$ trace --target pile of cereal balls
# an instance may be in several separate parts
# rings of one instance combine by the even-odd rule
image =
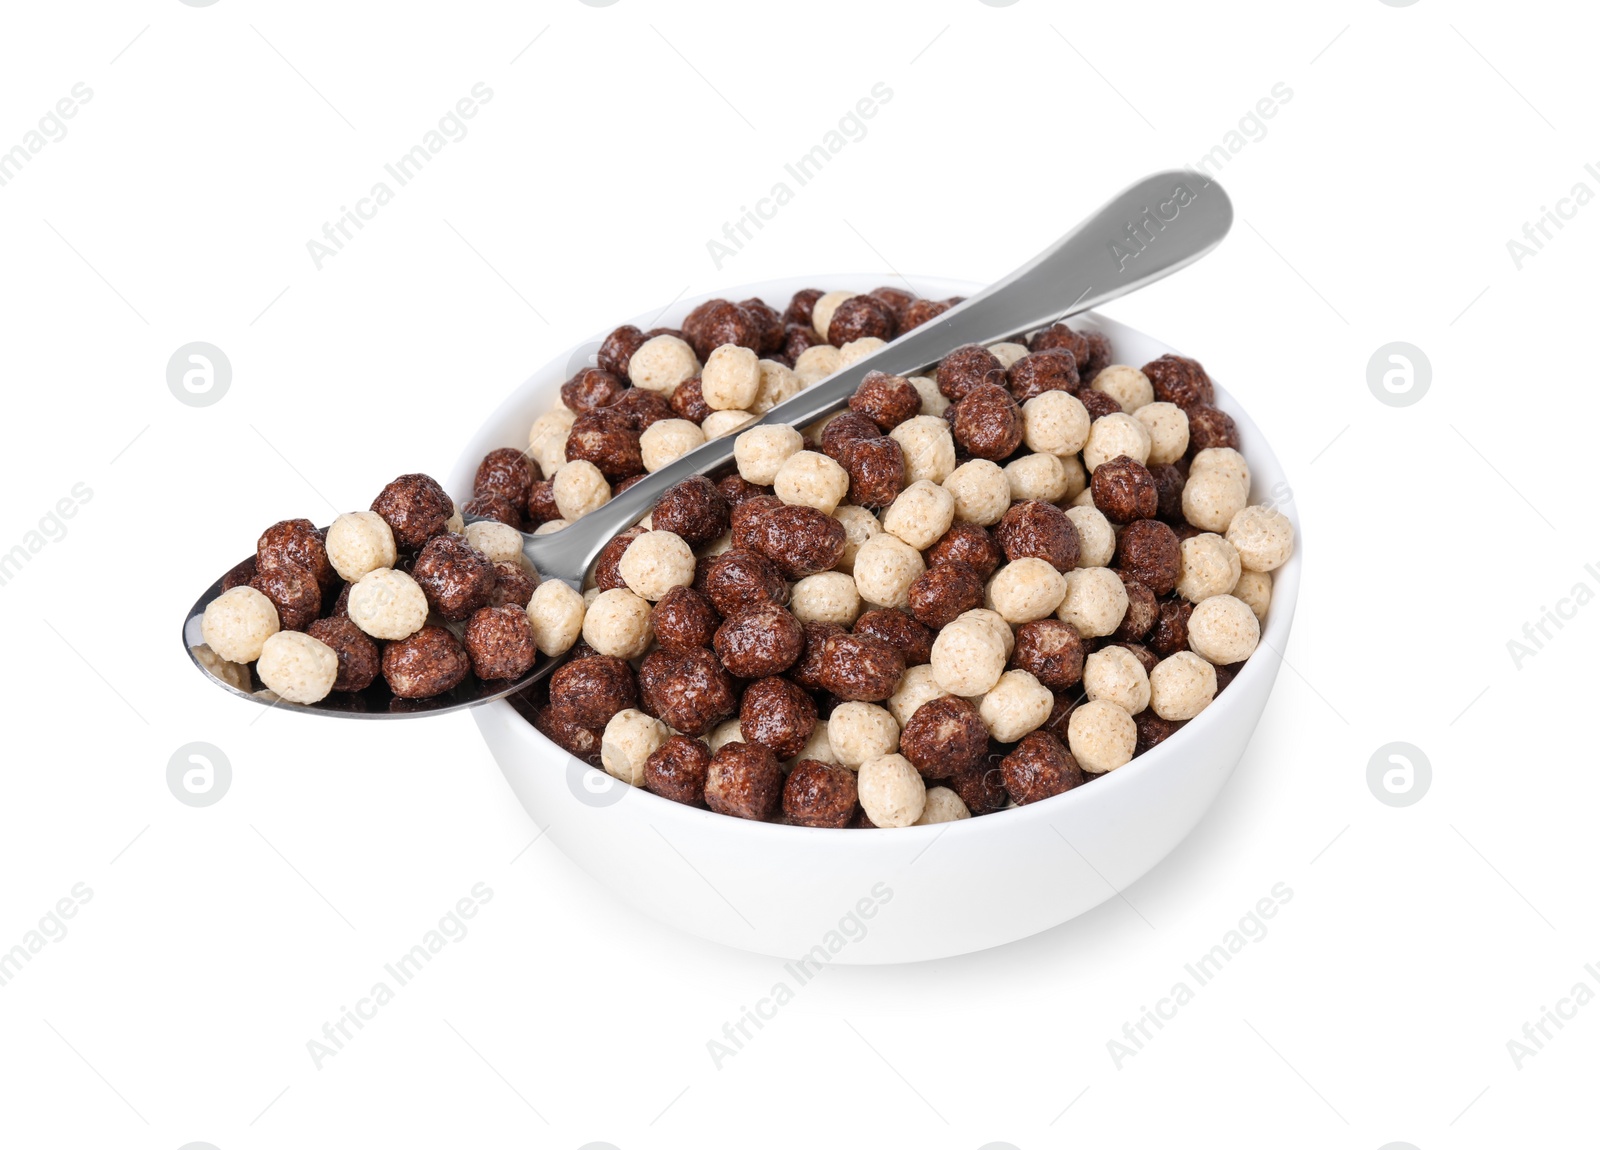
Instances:
[[[1214,386],[1198,361],[1168,354],[1140,367],[1115,363],[1105,335],[1058,324],[1021,340],[960,347],[924,376],[868,375],[846,409],[810,427],[760,426],[737,434],[734,468],[672,486],[644,521],[605,546],[584,595],[545,583],[527,607],[542,651],[571,654],[562,668],[513,701],[540,731],[572,754],[668,799],[738,817],[814,827],[899,827],[960,819],[1052,797],[1100,777],[1168,738],[1209,704],[1256,648],[1272,594],[1272,574],[1294,550],[1292,523],[1272,506],[1249,504],[1250,474],[1233,420],[1214,405]],[[480,487],[466,508],[538,531],[558,530],[709,437],[733,433],[770,407],[950,306],[884,288],[864,295],[800,291],[781,315],[760,301],[713,301],[694,309],[679,332],[618,328],[562,390],[562,406],[534,421],[528,451],[542,473],[522,507]]]
[[[201,624],[205,645],[195,652],[213,674],[246,692],[255,688],[249,664],[263,688],[277,698],[301,705],[333,698],[356,710],[385,705],[402,710],[450,692],[471,675],[486,681],[516,680],[533,668],[540,642],[527,608],[540,593],[539,575],[524,563],[521,533],[504,524],[487,520],[467,525],[442,486],[425,474],[407,474],[386,485],[369,510],[342,514],[324,531],[305,519],[284,520],[269,527],[258,539],[256,555],[225,575],[222,593],[207,606]],[[478,472],[478,490],[524,500],[537,469],[520,451],[492,452]]]

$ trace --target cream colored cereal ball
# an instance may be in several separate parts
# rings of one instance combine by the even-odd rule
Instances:
[[[1068,508],[1065,513],[1077,531],[1079,542],[1079,555],[1078,564],[1080,568],[1108,566],[1113,558],[1117,541],[1114,529],[1103,513],[1091,505],[1081,505]]]
[[[873,536],[858,547],[853,568],[853,577],[861,598],[868,603],[880,607],[906,607],[909,602],[909,588],[927,567],[919,551],[895,535],[884,532]]]
[[[618,563],[618,572],[630,591],[641,598],[651,602],[661,599],[673,588],[692,584],[695,572],[695,557],[690,547],[680,536],[672,532],[650,530],[636,537],[626,547]]]
[[[797,374],[785,365],[774,360],[762,359],[758,364],[760,379],[755,399],[748,409],[754,414],[764,414],[772,408],[792,397],[805,387],[805,383]]]
[[[700,366],[692,348],[683,340],[673,335],[663,334],[648,339],[636,350],[628,365],[628,376],[634,386],[666,395],[699,372]]]
[[[1278,510],[1261,505],[1244,507],[1236,513],[1226,529],[1226,539],[1237,550],[1242,569],[1257,572],[1270,572],[1277,569],[1293,554],[1294,532],[1292,522]]]
[[[801,450],[789,456],[778,469],[773,481],[774,493],[783,503],[811,507],[831,515],[845,496],[849,487],[849,476],[846,470],[830,457],[820,452]]]
[[[1111,634],[1120,624],[1128,607],[1126,589],[1120,577],[1107,567],[1078,568],[1065,574],[1066,591],[1057,613],[1058,617],[1074,626],[1082,637],[1099,637]]]
[[[1094,421],[1082,453],[1085,467],[1091,475],[1103,463],[1120,456],[1127,456],[1142,464],[1146,463],[1151,449],[1151,434],[1137,418],[1125,412],[1107,414]]]
[[[583,604],[586,612],[600,593],[598,586],[589,586],[583,592]]]
[[[711,558],[724,553],[732,547],[732,532],[728,531],[719,536],[711,542],[700,548],[698,554],[703,557]]]
[[[413,634],[426,623],[429,608],[425,594],[410,575],[394,569],[386,568],[372,571],[351,586],[347,604],[348,617],[363,631],[374,638],[385,640],[401,640]]]
[[[1213,665],[1191,651],[1181,651],[1160,661],[1151,672],[1149,678],[1150,706],[1160,718],[1170,721],[1188,720],[1199,714],[1215,697],[1217,686],[1216,673]]]
[[[794,371],[804,387],[808,387],[836,373],[842,366],[839,349],[827,344],[821,344],[805,349],[796,359]]]
[[[988,526],[998,523],[1009,507],[1011,496],[1006,471],[997,463],[982,459],[973,459],[959,466],[946,477],[942,485],[951,495],[954,501],[954,517],[956,521]]]
[[[899,538],[919,551],[929,547],[950,529],[954,515],[954,499],[948,490],[928,480],[918,480],[904,489],[884,512],[882,523],[884,531]]]
[[[508,525],[494,520],[481,520],[465,526],[463,534],[469,544],[494,562],[507,562],[520,564],[523,557],[523,533]]]
[[[836,763],[837,759],[831,747],[827,722],[819,721],[814,724],[810,735],[801,750],[783,766],[786,771],[799,761],[810,759],[826,763]]]
[[[1151,683],[1143,665],[1127,647],[1112,645],[1090,654],[1085,661],[1082,684],[1089,700],[1103,700],[1121,707],[1130,714],[1138,714],[1151,704]]]
[[[340,514],[328,529],[325,546],[329,561],[342,579],[352,583],[373,570],[393,566],[397,558],[397,550],[392,530],[381,516],[371,510]]]
[[[1053,390],[1044,392],[1026,401],[1022,406],[1025,444],[1034,452],[1046,452],[1060,456],[1073,456],[1084,449],[1091,431],[1091,418],[1083,403],[1067,391]]]
[[[563,654],[573,646],[581,633],[585,615],[585,598],[576,590],[560,580],[551,579],[542,582],[536,587],[525,610],[539,651],[548,656]]]
[[[1246,507],[1247,493],[1236,477],[1222,470],[1191,470],[1182,490],[1182,511],[1187,522],[1206,531],[1216,533],[1226,531],[1236,515]]]
[[[861,601],[853,576],[837,571],[828,571],[807,576],[797,581],[792,588],[788,608],[793,615],[803,623],[814,622],[827,622],[849,627],[860,613]]]
[[[847,367],[872,354],[886,345],[886,341],[879,338],[868,336],[844,344],[840,349],[840,367]]]
[[[1014,502],[1032,501],[1055,502],[1067,495],[1068,475],[1062,459],[1052,453],[1035,452],[1020,457],[1007,464],[1003,470],[1009,487],[1010,499]]]
[[[917,391],[921,400],[920,415],[942,416],[951,403],[940,391],[936,381],[930,377],[918,375],[909,377],[908,380]]]
[[[1118,401],[1124,412],[1133,413],[1139,408],[1152,402],[1154,398],[1153,388],[1149,380],[1140,369],[1127,365],[1109,365],[1096,375],[1090,385],[1092,389],[1106,394]]]
[[[1271,575],[1265,572],[1255,571],[1242,571],[1238,582],[1230,593],[1248,605],[1259,621],[1264,622],[1271,603],[1273,583]]]
[[[859,293],[841,290],[828,292],[817,299],[813,305],[812,316],[813,329],[824,339],[828,339],[828,327],[835,312],[842,303]]]
[[[1014,669],[1003,673],[996,684],[984,695],[979,704],[979,714],[994,740],[1004,743],[1013,743],[1044,724],[1049,717],[1054,704],[1054,695],[1026,670]]]
[[[700,426],[688,420],[672,418],[656,421],[644,430],[640,438],[641,457],[646,470],[652,472],[659,470],[698,447],[706,441],[706,434]]]
[[[742,432],[735,441],[734,454],[739,474],[745,481],[760,486],[771,486],[783,464],[791,457],[803,449],[804,441],[800,432],[791,426],[780,424],[766,424]]]
[[[993,609],[1010,625],[1018,625],[1047,617],[1057,610],[1066,594],[1066,579],[1050,562],[1033,557],[1023,557],[1002,566],[988,584],[987,598]]]
[[[586,460],[568,462],[556,472],[553,482],[553,497],[561,517],[571,522],[603,506],[611,498],[611,489],[600,469],[593,463]]]
[[[919,708],[925,703],[951,694],[938,684],[931,664],[920,664],[907,669],[895,693],[891,695],[886,705],[900,727],[904,727]]]
[[[272,635],[264,642],[255,670],[264,685],[286,701],[301,704],[315,703],[326,697],[331,691],[338,674],[338,656],[331,647],[302,632],[281,631]]]
[[[1086,486],[1084,490],[1080,492],[1069,501],[1069,507],[1094,506],[1092,493],[1092,489]]]
[[[452,499],[452,514],[446,522],[446,531],[453,534],[462,534],[465,526],[464,516],[460,506]]]
[[[1180,549],[1180,574],[1174,590],[1180,595],[1194,604],[1212,596],[1232,593],[1241,573],[1240,558],[1234,547],[1223,537],[1213,533],[1206,533],[1183,540]]]
[[[207,646],[224,660],[236,663],[248,663],[259,658],[266,639],[279,632],[280,622],[276,608],[268,597],[253,587],[241,585],[224,592],[207,605],[202,620],[202,635]]]
[[[1241,453],[1231,447],[1207,448],[1197,453],[1191,461],[1190,475],[1203,472],[1222,475],[1234,481],[1247,496],[1251,483],[1251,473],[1247,462]]]
[[[1216,665],[1229,665],[1243,661],[1254,653],[1260,638],[1260,625],[1254,613],[1246,603],[1231,595],[1218,595],[1204,600],[1196,605],[1189,619],[1188,632],[1189,646],[1193,651]]]
[[[984,694],[998,683],[1004,670],[1007,655],[1003,644],[993,631],[980,621],[958,618],[940,630],[934,640],[930,661],[936,683],[948,693],[971,697]]]
[[[554,533],[570,525],[568,520],[559,518],[540,524],[533,532],[534,535],[545,535]]]
[[[1189,421],[1186,413],[1177,405],[1166,402],[1149,402],[1133,411],[1135,417],[1146,429],[1151,439],[1151,448],[1146,463],[1150,466],[1176,463],[1186,452],[1189,442]]]
[[[1073,711],[1068,723],[1068,737],[1069,749],[1081,768],[1090,773],[1100,774],[1124,765],[1132,759],[1136,748],[1137,730],[1132,717],[1124,708],[1102,700],[1086,702]]]
[[[702,422],[700,427],[708,440],[715,439],[735,432],[758,418],[750,412],[741,410],[713,411]]]
[[[828,740],[836,762],[852,769],[858,768],[868,760],[895,753],[899,745],[900,727],[895,718],[886,708],[869,703],[852,701],[838,704],[827,721]]]
[[[1080,456],[1060,456],[1066,483],[1063,500],[1070,501],[1075,499],[1088,489],[1088,478]]]
[[[730,743],[746,741],[743,736],[741,723],[738,718],[734,718],[717,725],[706,737],[707,746],[714,752]]]
[[[601,592],[590,604],[583,620],[582,631],[584,640],[599,653],[623,659],[637,658],[645,653],[653,638],[650,616],[650,603],[629,589],[618,588]]]
[[[845,528],[845,546],[835,570],[848,574],[853,574],[859,549],[867,540],[882,533],[881,523],[871,511],[855,505],[846,504],[837,508],[832,517],[839,521]]]
[[[938,484],[942,483],[956,469],[956,451],[950,424],[943,417],[919,415],[903,422],[890,431],[889,435],[900,444],[905,460],[905,482],[909,484],[922,479]]]
[[[1014,632],[999,613],[986,607],[969,610],[956,618],[960,620],[968,620],[978,624],[994,635],[1001,644],[1008,660],[1013,651],[1015,642]]]
[[[889,754],[866,760],[858,769],[858,797],[863,810],[873,825],[882,828],[912,826],[921,816],[926,804],[926,789],[920,774],[910,762],[899,754]]]
[[[711,352],[701,372],[702,395],[707,405],[714,410],[749,410],[758,397],[761,375],[758,358],[754,350],[733,344],[724,344]]]
[[[929,825],[971,818],[970,809],[956,792],[945,786],[936,786],[927,789],[925,803],[923,812],[914,825]]]
[[[1002,367],[1008,370],[1018,360],[1029,354],[1027,347],[1023,344],[1010,341],[1004,341],[988,345],[987,350],[999,360]]]
[[[540,416],[535,420],[530,429],[528,454],[539,466],[545,476],[553,476],[566,461],[565,451],[568,437],[576,418],[576,414],[562,405]]]
[[[670,738],[670,731],[665,723],[636,709],[624,709],[613,715],[604,728],[601,739],[601,754],[602,766],[608,774],[633,786],[643,786],[646,760]]]

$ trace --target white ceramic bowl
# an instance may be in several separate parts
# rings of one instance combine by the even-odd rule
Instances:
[[[538,733],[507,701],[495,702],[472,712],[490,749],[529,815],[564,852],[619,898],[653,918],[729,946],[793,959],[821,946],[816,962],[899,963],[968,953],[1024,938],[1080,915],[1140,878],[1176,847],[1202,817],[1240,759],[1266,705],[1287,643],[1298,591],[1301,557],[1297,554],[1275,574],[1274,598],[1259,647],[1223,695],[1173,738],[1095,782],[1049,800],[955,823],[887,830],[823,830],[750,822],[678,804],[621,783],[577,761]],[[521,385],[479,431],[449,476],[449,491],[458,498],[468,495],[478,460],[492,448],[524,445],[532,419],[552,406],[590,341],[547,364]],[[1263,435],[1219,386],[1217,404],[1235,418],[1253,477],[1252,503],[1275,498],[1299,529],[1284,473]],[[868,291],[886,280],[881,274],[807,277],[724,289],[714,295],[737,300],[757,296],[781,309],[801,287]],[[1140,365],[1173,348],[1103,317],[1085,316],[1111,338],[1115,361]],[[936,299],[973,293],[978,285],[923,277],[912,282],[919,294]],[[707,295],[631,321],[643,328],[676,323]]]

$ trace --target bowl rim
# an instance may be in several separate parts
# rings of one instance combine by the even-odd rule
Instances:
[[[1218,407],[1234,418],[1247,449],[1253,499],[1283,489],[1289,494],[1275,505],[1294,525],[1295,548],[1289,560],[1273,572],[1273,600],[1256,652],[1248,659],[1229,686],[1248,686],[1275,674],[1284,657],[1298,599],[1304,538],[1291,484],[1267,437],[1234,395],[1214,379]],[[896,843],[907,843],[951,833],[976,835],[973,824],[1019,829],[1025,820],[1051,820],[1068,802],[1087,803],[1088,783],[1041,801],[955,821],[897,828],[818,828],[737,818],[681,804],[636,786],[647,818],[674,818],[689,828],[713,828],[737,835],[851,836],[845,841],[866,841],[860,829],[894,830]],[[839,286],[823,290],[868,290],[894,280],[931,299],[971,294],[987,285],[958,278],[865,272],[783,277],[729,286],[694,296],[682,296],[662,308],[621,322],[641,327],[670,326],[699,304],[714,299],[787,299],[797,290],[827,282]],[[530,404],[537,392],[555,388],[570,376],[575,358],[605,337],[601,331],[549,359],[525,379],[480,426],[451,471],[449,490],[466,489],[490,438],[495,446],[507,445],[492,431],[519,414],[532,421]],[[1217,698],[1173,737],[1096,779],[1091,793],[1110,798],[1116,790],[1142,785],[1151,775],[1183,769],[1185,743],[1228,721],[1228,701]],[[516,720],[557,762],[572,761],[620,786],[630,786],[555,745],[504,698],[485,704],[503,720]],[[1072,316],[1073,322],[1103,329],[1108,325],[1153,342],[1173,354],[1184,354],[1156,337],[1096,310]],[[1232,699],[1242,700],[1247,692],[1237,691]]]

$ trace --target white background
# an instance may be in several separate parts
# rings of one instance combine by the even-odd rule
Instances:
[[[93,97],[0,193],[7,403],[2,551],[81,482],[93,497],[0,593],[5,640],[6,794],[0,809],[0,951],[18,942],[78,882],[94,896],[0,993],[0,1142],[33,1147],[618,1146],[1136,1144],[1471,1147],[1560,1143],[1591,1125],[1600,1005],[1587,1006],[1519,1070],[1505,1045],[1600,961],[1595,882],[1594,646],[1600,611],[1584,609],[1518,670],[1506,645],[1600,561],[1592,518],[1594,260],[1600,207],[1587,206],[1518,271],[1505,244],[1599,163],[1589,27],[1575,5],[1311,4],[810,3],[798,6],[545,2],[459,5],[127,1],[8,5],[0,33],[0,148],[10,148],[80,81]],[[176,641],[183,610],[272,520],[361,508],[394,473],[447,470],[465,436],[533,366],[624,315],[762,277],[861,269],[995,279],[1144,171],[1195,162],[1281,81],[1293,97],[1220,172],[1240,214],[1232,237],[1202,264],[1108,310],[1205,361],[1277,444],[1305,525],[1305,581],[1288,664],[1252,747],[1203,826],[1155,872],[1081,920],[997,951],[901,969],[830,969],[720,1071],[705,1043],[773,984],[780,965],[659,929],[609,899],[534,832],[464,715],[402,725],[339,724],[262,711],[203,686]],[[494,892],[461,938],[321,1070],[305,1045],[477,882]],[[705,245],[880,80],[894,95],[859,139],[720,270]],[[1295,892],[1269,930],[1120,1070],[1105,1046],[1278,882]],[[481,80],[495,95],[457,140],[319,272],[305,245]],[[167,358],[193,339],[218,344],[233,363],[232,390],[212,408],[182,406],[165,386]],[[164,781],[172,751],[200,739],[225,750],[234,782],[211,808],[180,805]],[[1424,349],[1433,386],[1413,407],[1383,405],[1366,386],[1368,357],[1394,339]],[[1367,789],[1368,757],[1396,739],[1421,747],[1434,772],[1423,800],[1394,810]]]

